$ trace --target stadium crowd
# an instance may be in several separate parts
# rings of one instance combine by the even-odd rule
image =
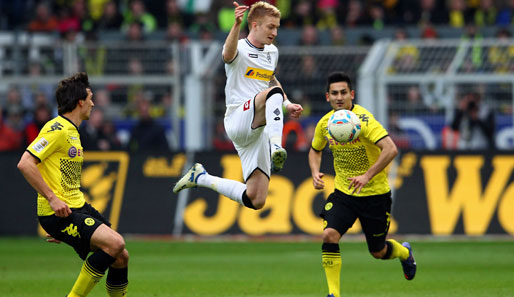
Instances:
[[[54,1],[22,0],[16,1],[0,0],[0,33],[9,32],[45,33],[67,42],[102,41],[113,38],[136,45],[148,40],[162,40],[186,43],[192,39],[222,41],[233,24],[233,0],[214,1],[208,0],[168,0],[164,1],[136,0],[64,0]],[[481,27],[496,27],[496,38],[511,38],[509,27],[514,21],[514,0],[383,0],[269,0],[282,11],[281,29],[299,33],[292,39],[293,34],[279,34],[277,44],[310,46],[323,45],[350,45],[346,33],[353,30],[362,32],[353,44],[371,45],[377,33],[393,28],[392,39],[403,40],[410,38],[444,38],[438,28],[458,28],[463,39],[479,39],[485,37],[480,34]],[[127,86],[104,86],[95,91],[96,111],[92,120],[81,128],[87,137],[88,149],[123,149],[138,150],[149,148],[148,143],[155,142],[165,144],[164,128],[160,119],[168,116],[174,97],[167,91],[154,93],[140,83]],[[9,86],[0,92],[0,151],[21,149],[31,142],[38,128],[56,113],[53,86],[42,84],[20,84]],[[113,67],[119,55],[99,48],[93,52],[81,51],[87,73],[130,73],[135,75],[173,73],[173,58],[159,51],[146,55],[163,57],[164,61],[156,66],[149,66],[137,52],[127,54]],[[514,52],[513,48],[491,47],[486,54],[475,54],[468,64],[469,69],[488,69],[499,74],[514,69]],[[313,131],[312,123],[286,122],[285,135],[290,134],[288,149],[307,150]],[[398,54],[391,72],[407,73],[435,65],[419,63],[420,49],[407,45]],[[404,97],[395,95],[395,102],[412,110],[437,111],[437,107],[427,105],[419,98],[422,90],[415,86],[404,86],[409,89]],[[322,76],[318,63],[313,56],[306,55],[298,62],[304,75],[303,79],[317,90],[316,79]],[[57,66],[45,60],[30,60],[22,70],[26,75],[36,77],[51,73]],[[121,119],[133,119],[130,129],[134,132],[138,129],[150,129],[156,133],[132,133],[126,135],[112,132],[116,129],[114,122]],[[213,145],[216,149],[232,149],[219,121],[216,127]],[[300,89],[293,96],[299,99],[305,107],[306,116],[311,115],[311,95],[308,90]],[[220,86],[216,100],[222,102],[224,97]],[[95,67],[95,61],[109,61],[102,67]],[[408,35],[412,28],[417,28],[418,36]],[[281,74],[287,89],[289,75]],[[244,5],[251,5],[256,0],[243,0]],[[355,74],[357,69],[347,69],[350,73]],[[460,125],[447,123],[457,129]]]

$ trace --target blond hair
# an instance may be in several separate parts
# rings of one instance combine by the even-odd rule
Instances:
[[[269,16],[279,18],[280,20],[281,14],[279,10],[279,9],[274,6],[273,5],[263,1],[261,1],[254,3],[251,7],[247,18],[248,22],[248,26],[251,28],[252,23],[257,21],[265,16]]]

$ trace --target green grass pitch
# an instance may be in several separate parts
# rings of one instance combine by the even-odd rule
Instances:
[[[325,297],[327,293],[324,272],[321,266],[320,242],[275,242],[195,241],[191,242],[127,240],[127,248],[131,256],[129,270],[129,296],[145,297],[188,296],[217,297],[243,296],[252,297]],[[342,296],[449,296],[453,297],[468,296],[514,296],[514,241],[445,241],[435,240],[411,241],[418,266],[418,272],[414,281],[405,281],[398,260],[385,261],[372,259],[364,242],[344,241],[340,244],[342,255]],[[73,284],[82,263],[71,248],[63,244],[59,245],[51,244],[37,238],[0,238],[0,297],[38,297],[53,296],[64,297]],[[93,290],[89,296],[106,296],[104,278]]]

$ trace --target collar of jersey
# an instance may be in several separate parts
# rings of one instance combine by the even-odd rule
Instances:
[[[263,51],[264,49],[264,47],[262,48],[257,47],[250,42],[246,37],[245,39],[246,43],[251,47],[260,51]]]
[[[62,115],[58,115],[68,121],[78,130],[78,128],[71,120],[66,117]]]

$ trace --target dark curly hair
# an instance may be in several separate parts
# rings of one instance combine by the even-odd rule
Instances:
[[[56,90],[56,97],[58,108],[58,114],[61,115],[70,112],[75,109],[77,105],[79,100],[85,100],[87,97],[87,93],[86,89],[89,88],[90,90],[90,85],[88,79],[88,75],[84,72],[80,72],[68,78],[64,79],[60,81]]]

